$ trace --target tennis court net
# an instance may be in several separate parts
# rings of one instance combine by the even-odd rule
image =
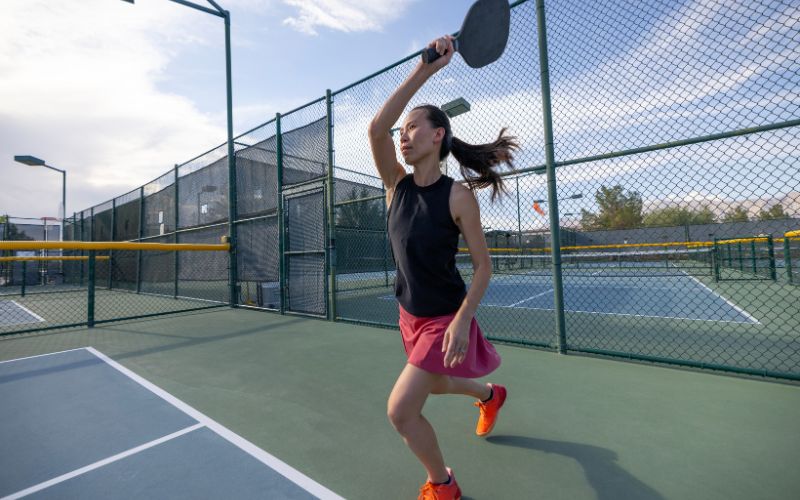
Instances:
[[[711,249],[678,249],[651,251],[562,253],[562,272],[565,276],[632,277],[683,276],[711,276],[713,272]],[[550,255],[491,255],[493,275],[548,276],[552,276],[552,259]],[[472,276],[472,264],[470,255],[462,253],[457,256],[457,267],[464,278]]]

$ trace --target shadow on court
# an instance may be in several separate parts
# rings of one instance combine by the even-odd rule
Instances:
[[[598,500],[634,499],[639,500],[666,500],[663,496],[628,472],[617,463],[618,457],[616,453],[606,448],[563,441],[548,440],[514,435],[488,436],[487,441],[494,444],[510,446],[565,456],[573,459],[581,465],[591,486],[595,490]]]

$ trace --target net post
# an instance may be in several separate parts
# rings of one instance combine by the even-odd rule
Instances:
[[[787,279],[789,284],[793,284],[792,268],[791,251],[791,246],[790,242],[791,238],[785,234],[783,239],[785,267]]]
[[[110,231],[111,241],[116,241],[116,233],[115,229],[116,223],[116,198],[112,199],[111,220],[111,229]],[[114,256],[114,251],[109,249],[109,258],[107,262],[108,269],[107,270],[108,274],[107,287],[110,291],[113,285],[112,281]]]
[[[562,273],[561,265],[560,238],[557,197],[556,172],[552,118],[552,109],[550,93],[549,70],[544,0],[536,0],[536,10],[539,53],[541,76],[544,138],[545,142],[546,169],[548,188],[548,197],[550,201],[551,251],[553,275],[554,300],[557,340],[557,349],[560,354],[566,354],[566,339]]]
[[[139,224],[138,241],[141,242],[144,236],[145,213],[144,204],[144,186],[140,186],[140,190]],[[141,293],[142,271],[143,255],[141,251],[137,251],[136,290],[137,294]]]
[[[715,283],[720,281],[720,270],[719,255],[718,238],[715,237],[713,240],[713,244],[711,254],[712,263],[714,278]]]
[[[775,257],[774,240],[772,234],[767,235],[768,255],[769,262],[768,260],[770,278],[773,281],[777,281],[776,264]]]
[[[27,266],[27,262],[23,260],[22,263],[22,272],[21,293],[21,297],[25,297],[26,291],[26,284]]]
[[[93,328],[95,323],[95,297],[96,257],[95,259],[96,254],[95,250],[89,250],[88,255],[88,281],[89,279],[87,295],[88,293],[87,302],[87,325],[89,328]]]
[[[179,178],[178,173],[179,165],[175,164],[174,167],[174,184],[175,188],[174,211],[174,218],[173,239],[174,243],[179,243],[178,238],[179,218],[179,209],[180,205],[179,200],[179,184],[178,182]],[[173,264],[174,277],[173,290],[173,297],[177,300],[178,294],[179,259],[179,253],[174,251]]]
[[[328,300],[327,315],[328,320],[335,321],[336,317],[336,255],[335,232],[334,191],[334,164],[333,131],[334,123],[333,119],[332,96],[331,89],[326,89],[326,123],[328,148],[327,155],[327,176],[326,191],[327,236],[328,241],[325,262],[326,268]]]
[[[277,191],[277,209],[279,241],[278,240],[279,268],[279,308],[280,314],[285,314],[286,282],[285,255],[285,230],[284,211],[283,188],[283,148],[281,126],[281,114],[276,112],[276,135]]]

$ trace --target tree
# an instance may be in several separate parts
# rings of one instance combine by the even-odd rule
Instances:
[[[625,192],[621,185],[616,185],[612,187],[601,186],[595,195],[595,200],[600,208],[597,214],[584,209],[581,210],[581,226],[586,229],[625,229],[641,226],[643,221],[642,208],[643,204],[641,196],[638,192],[634,191]]]
[[[644,216],[643,222],[645,226],[674,226],[683,225],[706,224],[713,223],[715,219],[715,215],[711,209],[704,205],[701,209],[696,210],[680,207],[671,207],[654,210]]]
[[[26,234],[25,231],[21,231],[15,224],[11,223],[7,223],[6,235],[5,236],[7,241],[20,241],[33,240],[34,238]]]
[[[723,217],[723,222],[745,222],[749,221],[748,211],[741,206],[739,206],[734,209],[726,213]]]
[[[781,219],[789,217],[784,211],[782,204],[778,203],[766,210],[761,210],[758,216],[759,220],[764,221],[774,219]]]

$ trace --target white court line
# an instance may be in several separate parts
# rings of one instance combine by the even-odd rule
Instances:
[[[533,299],[543,295],[548,294],[554,291],[554,289],[551,289],[533,296],[518,302],[509,305],[508,307],[514,307],[524,302],[526,302]]]
[[[53,355],[65,353],[75,351],[81,350],[85,350],[85,347],[78,348],[61,351],[25,357],[2,361],[0,361],[0,364],[23,360],[31,359],[40,357]]]
[[[749,319],[750,321],[760,325],[761,324],[758,320],[742,309],[724,297],[714,291],[698,280],[694,277],[684,272],[685,275],[693,280],[702,287],[709,292],[723,300],[729,305]]]
[[[15,500],[68,480],[140,452],[181,436],[200,428],[204,427],[204,424],[199,423],[125,451],[49,480],[12,494],[2,498],[0,500]]]
[[[14,304],[39,320],[41,322],[45,322],[46,320],[29,309],[13,300],[8,301]]]
[[[743,324],[747,322],[739,321],[708,319],[700,319],[684,317],[678,317],[638,314],[620,313],[593,311],[588,311],[569,309],[565,309],[565,312],[570,312],[618,316],[624,316],[644,318],[649,318],[670,319],[692,321],[701,321],[705,322]],[[512,307],[507,305],[485,304],[480,304],[481,307],[511,308]],[[533,310],[550,311],[554,311],[554,308],[543,308],[521,307],[523,308]]]
[[[91,347],[86,347],[87,350],[139,384],[190,416],[253,457],[260,461],[310,493],[322,499],[343,500],[343,498],[292,467],[243,438],[187,404],[118,363],[107,356]]]

